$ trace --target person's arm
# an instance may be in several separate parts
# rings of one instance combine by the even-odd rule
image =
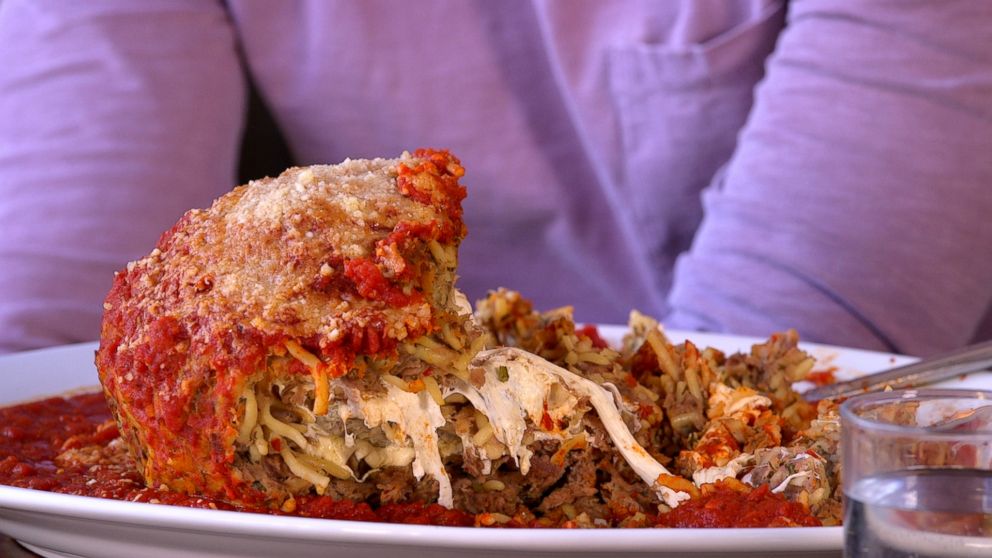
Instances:
[[[923,355],[968,343],[992,298],[992,3],[971,1],[795,0],[790,7],[789,20],[756,93],[755,103],[732,160],[704,198],[706,215],[690,252],[680,260],[670,300],[673,312],[666,321],[673,326],[762,335],[795,326],[804,339]]]
[[[115,271],[150,251],[161,232],[171,226],[187,208],[202,207],[233,184],[244,108],[244,80],[238,58],[234,33],[221,2],[202,0],[128,0],[99,2],[6,0],[0,2],[0,300],[0,352],[97,339],[103,300]]]

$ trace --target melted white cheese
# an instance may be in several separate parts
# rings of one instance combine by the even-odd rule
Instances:
[[[339,437],[329,436],[316,436],[308,437],[312,444],[310,447],[311,451],[320,457],[339,465],[354,475],[350,468],[346,465],[348,460],[354,452],[354,444],[348,445],[345,439]]]
[[[639,477],[655,490],[663,501],[671,507],[676,507],[682,501],[689,499],[691,495],[660,485],[657,481],[661,475],[671,475],[666,468],[648,454],[635,440],[622,419],[612,393],[599,385],[523,350],[505,347],[478,353],[471,365],[485,370],[487,385],[495,378],[497,383],[510,384],[498,380],[499,367],[506,367],[519,392],[497,387],[493,392],[499,392],[499,397],[492,398],[497,404],[492,404],[480,393],[478,399],[491,406],[484,407],[494,429],[498,433],[496,423],[500,421],[504,434],[508,427],[515,437],[504,439],[514,441],[517,432],[523,426],[522,415],[534,416],[533,409],[538,404],[543,414],[543,401],[553,383],[560,383],[574,395],[588,398],[619,452]],[[510,443],[501,439],[509,448]]]
[[[620,454],[637,474],[672,508],[690,498],[689,494],[660,485],[657,481],[661,475],[670,475],[669,471],[646,452],[633,437],[621,417],[615,388],[610,390],[522,350],[511,348],[501,348],[478,353],[471,365],[481,370],[486,380],[479,388],[461,380],[446,390],[445,397],[453,393],[461,394],[489,419],[495,438],[505,446],[523,474],[528,474],[532,454],[523,443],[528,423],[536,426],[537,439],[564,439],[575,434],[569,431],[579,398],[586,397],[595,410]],[[446,424],[440,408],[426,391],[415,394],[403,390],[384,381],[385,395],[367,399],[355,388],[339,383],[347,398],[347,405],[338,407],[339,418],[346,423],[349,418],[361,418],[369,428],[383,428],[393,445],[388,450],[396,454],[389,464],[409,463],[412,445],[412,472],[418,480],[427,474],[439,482],[438,502],[449,508],[453,506],[453,494],[450,480],[444,468],[438,446],[437,429]],[[339,459],[353,452],[354,439],[346,433],[343,444],[321,448],[322,455]],[[552,431],[546,431],[542,426],[548,418],[552,421]],[[559,386],[563,390],[552,397],[554,386]],[[564,431],[557,429],[561,422],[568,423]],[[463,436],[463,444],[472,438]],[[484,462],[485,452],[479,451]],[[483,463],[487,470],[491,463]]]
[[[759,394],[750,388],[742,387],[735,389],[721,383],[715,382],[710,386],[711,392],[708,404],[709,408],[723,407],[723,416],[730,416],[745,411],[758,411],[769,408],[773,402],[767,397]]]
[[[737,475],[753,458],[752,454],[742,453],[721,467],[715,466],[696,470],[692,476],[693,482],[698,486],[705,484],[714,483],[722,479],[731,477],[736,478]]]
[[[452,288],[449,295],[454,299],[454,305],[459,316],[466,316],[472,314],[472,307],[466,296],[460,290]]]
[[[526,368],[506,366],[503,374],[499,369],[500,364],[489,366],[481,366],[485,379],[480,389],[465,381],[459,381],[446,391],[445,398],[451,393],[458,393],[466,397],[472,405],[489,419],[495,438],[506,447],[522,474],[526,475],[529,471],[532,452],[522,443],[529,424],[542,425],[545,411],[553,424],[557,425],[559,420],[569,419],[579,399],[569,392],[565,392],[565,397],[559,397],[553,402],[549,401],[552,387],[560,383],[558,378],[539,368]],[[549,439],[564,439],[563,433],[556,430],[542,432]],[[484,458],[486,469],[490,464]]]
[[[426,473],[438,481],[439,487],[438,503],[449,508],[453,507],[453,494],[450,480],[442,462],[438,446],[437,429],[446,423],[438,405],[425,390],[415,394],[403,390],[387,382],[383,382],[387,392],[381,397],[365,399],[357,390],[351,388],[345,389],[348,402],[347,412],[342,412],[342,419],[354,417],[361,418],[369,428],[381,427],[395,445],[390,450],[398,455],[391,455],[386,462],[390,464],[401,463],[409,459],[408,447],[413,446],[412,472],[419,481]]]
[[[810,475],[810,471],[802,471],[790,475],[785,478],[780,484],[771,490],[772,493],[777,493],[784,492],[789,485],[795,480],[798,479],[800,480],[805,478]]]

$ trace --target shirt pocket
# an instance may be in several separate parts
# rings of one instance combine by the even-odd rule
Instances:
[[[702,216],[700,193],[733,152],[737,134],[744,123],[751,106],[753,89],[762,76],[766,57],[772,52],[777,37],[784,25],[784,1],[771,5],[764,11],[702,43],[677,46],[658,44],[634,44],[614,47],[608,53],[608,74],[610,90],[620,129],[621,151],[619,188],[642,238],[645,255],[654,262],[659,287],[669,287],[671,268],[678,254],[688,248]]]

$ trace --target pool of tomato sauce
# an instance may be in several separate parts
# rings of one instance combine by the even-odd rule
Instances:
[[[75,495],[180,506],[332,519],[449,526],[491,525],[482,514],[478,516],[432,504],[387,504],[374,509],[367,504],[316,496],[304,496],[296,498],[296,509],[289,513],[262,507],[236,506],[222,501],[147,487],[129,459],[121,458],[123,448],[113,449],[118,433],[102,393],[87,393],[64,398],[55,397],[0,409],[0,484]],[[660,527],[752,527],[792,525],[814,526],[820,524],[801,505],[787,501],[763,487],[742,492],[718,484],[706,493],[649,522]],[[65,452],[85,455],[102,452],[105,457],[98,460],[56,459]],[[519,527],[541,527],[538,523],[513,520],[502,526]]]

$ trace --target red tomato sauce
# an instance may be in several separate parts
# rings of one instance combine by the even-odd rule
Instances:
[[[576,329],[576,334],[581,337],[589,338],[595,348],[604,349],[609,347],[608,343],[600,335],[597,327],[592,324],[588,324]]]
[[[296,497],[291,509],[275,510],[260,506],[236,506],[223,501],[146,486],[118,439],[118,432],[102,393],[88,393],[64,398],[56,397],[0,409],[0,484],[76,495],[159,504],[330,519],[447,526],[493,525],[472,514],[434,504],[386,504],[374,510],[368,503],[344,501],[316,495]],[[804,507],[769,491],[767,486],[744,491],[715,484],[699,497],[681,504],[678,508],[651,521],[657,527],[736,527],[815,526],[821,525]],[[515,518],[504,527],[543,526],[535,521],[522,522]]]
[[[706,485],[702,495],[682,503],[669,513],[659,515],[657,526],[674,528],[689,527],[729,528],[767,527],[821,526],[820,521],[813,517],[803,505],[786,500],[782,495],[772,493],[767,485],[763,485],[753,490],[741,491],[721,482],[711,485]]]
[[[292,515],[317,518],[454,526],[473,526],[475,519],[474,515],[433,504],[392,504],[374,511],[368,504],[334,500],[328,497],[306,496],[295,499],[296,509],[289,513],[262,507],[237,506],[218,500],[146,487],[130,459],[113,452],[118,433],[102,393],[91,393],[64,398],[52,398],[0,409],[0,484],[70,494],[112,499],[191,507]],[[94,459],[93,464],[83,460],[58,458],[61,453],[74,449],[84,456],[97,455],[102,451],[117,458]]]
[[[807,380],[818,386],[830,385],[836,383],[837,381],[835,374],[837,370],[836,366],[825,369],[812,371],[807,376]]]

